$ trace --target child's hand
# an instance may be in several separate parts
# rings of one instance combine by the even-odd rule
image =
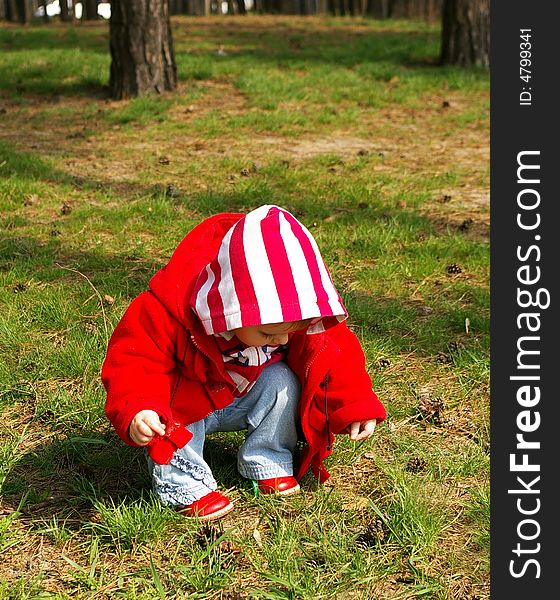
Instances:
[[[152,410],[143,410],[135,415],[130,425],[129,434],[133,441],[140,446],[144,446],[148,444],[153,437],[157,434],[164,436],[165,432],[165,427],[161,422],[158,414]]]
[[[355,422],[351,423],[347,429],[349,436],[350,440],[355,441],[359,441],[367,439],[373,434],[376,424],[376,419],[360,422]]]

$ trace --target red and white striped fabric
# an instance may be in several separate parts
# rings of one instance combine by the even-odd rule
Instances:
[[[291,213],[275,205],[264,205],[248,213],[227,232],[215,259],[202,270],[195,285],[191,305],[209,335],[231,330],[241,327],[313,319],[318,319],[307,329],[308,333],[317,333],[347,318],[347,312],[329,274],[313,236]]]

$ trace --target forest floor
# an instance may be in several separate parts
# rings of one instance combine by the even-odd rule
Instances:
[[[439,27],[419,22],[250,15],[245,17],[172,18],[179,81],[177,91],[118,103],[108,98],[108,24],[0,26],[0,476],[0,598],[386,598],[489,599],[489,78],[486,72],[439,67]],[[194,224],[214,212],[245,211],[265,203],[279,204],[295,213],[314,235],[348,309],[350,325],[362,343],[374,388],[389,412],[372,439],[356,445],[341,435],[327,464],[332,477],[321,487],[307,476],[300,495],[285,499],[255,497],[234,466],[239,434],[217,435],[207,443],[208,460],[237,509],[220,523],[206,526],[181,519],[153,499],[142,454],[118,440],[104,416],[104,392],[99,375],[109,335],[128,305]]]

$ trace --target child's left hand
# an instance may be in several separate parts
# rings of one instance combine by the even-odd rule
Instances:
[[[349,436],[350,440],[355,441],[359,441],[367,439],[373,434],[376,424],[376,419],[371,420],[359,422],[354,422],[349,425],[347,429]]]

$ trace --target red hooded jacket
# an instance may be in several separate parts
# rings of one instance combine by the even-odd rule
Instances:
[[[224,213],[208,218],[193,229],[178,246],[167,265],[153,276],[146,291],[133,300],[111,336],[102,370],[102,380],[107,392],[106,413],[119,435],[127,444],[136,445],[129,435],[130,422],[139,411],[149,409],[158,413],[168,429],[176,422],[187,426],[232,403],[236,384],[229,375],[215,338],[208,332],[212,324],[200,318],[195,306],[205,279],[200,277],[214,264],[227,235],[246,215]],[[311,466],[321,482],[329,478],[322,461],[331,453],[335,434],[344,432],[351,422],[375,419],[382,421],[386,416],[385,409],[373,391],[371,380],[366,370],[364,353],[355,334],[348,329],[336,299],[331,296],[316,315],[324,317],[315,327],[316,333],[296,332],[290,338],[286,362],[299,378],[302,386],[299,413],[305,444],[297,466],[296,476],[299,480]],[[242,326],[258,324],[258,317],[233,325]],[[291,218],[282,208],[273,212],[277,222],[279,211]],[[306,311],[300,318],[315,316]],[[275,319],[289,321],[295,318]]]

